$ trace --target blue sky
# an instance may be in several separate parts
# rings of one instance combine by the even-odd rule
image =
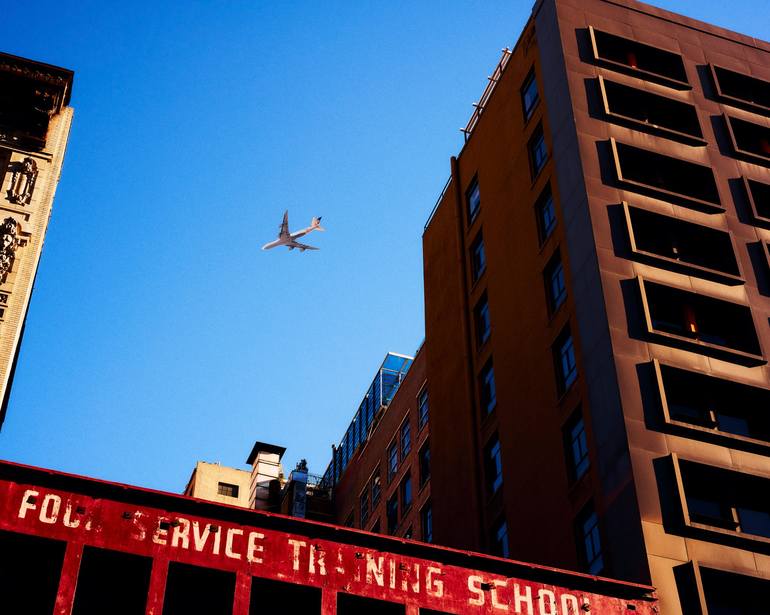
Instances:
[[[172,491],[182,490],[197,459],[242,467],[255,439],[285,445],[288,466],[306,456],[312,471],[323,473],[331,447],[342,435],[386,351],[413,354],[423,339],[421,232],[449,172],[449,157],[461,149],[463,127],[503,47],[513,45],[530,12],[531,2],[487,0],[460,2],[70,2],[7,3],[0,23],[2,51],[74,69],[75,120],[32,302],[9,411],[0,439],[0,458]],[[738,3],[660,0],[657,5],[769,40],[766,0],[743,0]],[[327,232],[309,236],[320,252],[259,251],[260,245],[274,238],[283,210],[289,208],[292,228],[307,226],[313,215],[322,215]]]

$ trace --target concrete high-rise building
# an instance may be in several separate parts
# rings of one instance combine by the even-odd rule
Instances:
[[[5,418],[11,387],[31,294],[60,173],[72,117],[72,109],[68,107],[73,79],[72,71],[5,54],[0,54],[0,400],[0,426]]]
[[[418,408],[417,389],[430,407],[429,538],[441,544],[655,585],[662,613],[766,613],[770,584],[770,323],[770,44],[631,0],[540,0],[514,49],[505,51],[465,130],[465,147],[451,162],[451,175],[423,235],[426,336],[421,352],[427,383],[419,382],[410,397],[399,392],[387,412],[396,415],[359,441],[353,439],[336,480],[337,521],[377,530],[359,494],[374,466],[385,466],[406,410]],[[380,498],[397,493],[397,479]]]

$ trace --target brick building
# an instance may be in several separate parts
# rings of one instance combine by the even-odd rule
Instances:
[[[73,79],[73,71],[0,53],[0,426],[4,421],[27,312],[64,155],[72,117],[72,109],[68,107]]]
[[[464,148],[451,162],[451,176],[423,232],[426,336],[422,350],[376,429],[356,451],[336,485],[337,521],[399,535],[419,526],[415,514],[387,529],[387,507],[407,469],[415,479],[419,395],[430,400],[430,480],[429,484],[430,538],[437,543],[656,585],[663,613],[767,612],[770,589],[770,384],[770,163],[770,44],[630,0],[540,0],[513,51],[505,51],[467,127]],[[412,443],[386,491],[385,472],[403,420],[409,415]],[[379,505],[364,504],[374,481],[380,475]]]

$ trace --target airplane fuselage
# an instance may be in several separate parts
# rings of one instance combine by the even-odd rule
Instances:
[[[262,250],[269,250],[276,247],[285,246],[292,250],[296,248],[303,252],[306,250],[318,250],[315,247],[300,243],[295,240],[302,237],[313,231],[317,230],[321,231],[325,230],[320,226],[320,217],[313,219],[310,226],[292,233],[288,232],[288,211],[284,215],[284,219],[277,239],[262,246]]]

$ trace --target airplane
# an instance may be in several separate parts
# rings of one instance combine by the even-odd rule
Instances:
[[[313,217],[310,226],[304,229],[291,233],[289,232],[288,223],[288,209],[284,214],[282,223],[279,228],[279,233],[277,239],[263,246],[261,250],[268,250],[280,246],[285,246],[292,250],[296,248],[303,252],[306,250],[317,250],[320,248],[297,242],[297,239],[313,231],[324,231],[325,229],[320,226],[321,217]]]

